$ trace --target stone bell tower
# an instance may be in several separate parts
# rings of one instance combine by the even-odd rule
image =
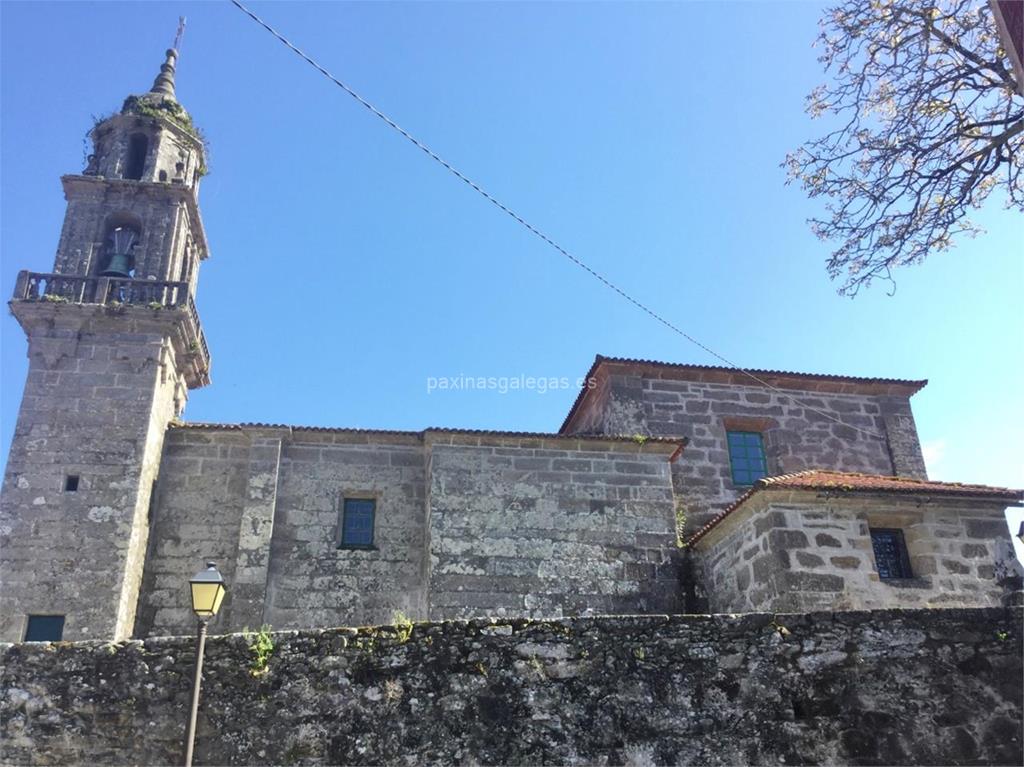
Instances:
[[[196,197],[205,166],[204,143],[175,95],[176,50],[171,49],[150,91],[126,99],[120,112],[98,123],[91,132],[94,150],[83,173],[62,178],[67,207],[52,273],[20,272],[10,308],[27,335],[30,365],[0,497],[0,640],[126,638],[132,631],[149,530],[148,511],[168,423],[183,411],[189,390],[209,384],[210,358],[194,301],[199,263],[209,255]]]

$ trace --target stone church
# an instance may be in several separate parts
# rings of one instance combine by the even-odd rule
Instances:
[[[928,481],[909,401],[926,381],[735,369],[598,356],[565,422],[552,434],[442,429],[391,431],[265,424],[191,423],[181,419],[190,390],[210,384],[210,354],[195,301],[200,267],[209,254],[197,198],[205,166],[203,143],[175,93],[175,51],[171,49],[150,91],[127,99],[119,113],[95,125],[87,168],[62,178],[67,207],[52,273],[20,272],[10,308],[27,335],[30,367],[4,479],[0,522],[0,641],[120,638],[191,632],[187,580],[207,560],[216,560],[230,587],[215,631],[271,624],[276,629],[389,622],[397,610],[415,620],[491,615],[541,617],[581,614],[840,610],[860,608],[997,605],[1020,581],[1003,509],[1022,502],[1021,490]]]

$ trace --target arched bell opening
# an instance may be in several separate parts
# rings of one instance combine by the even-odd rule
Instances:
[[[127,158],[125,169],[124,178],[131,180],[141,180],[145,169],[149,146],[149,139],[144,133],[134,133],[129,138]]]
[[[103,255],[98,272],[100,276],[130,279],[134,277],[136,264],[135,249],[140,239],[141,231],[141,222],[135,217],[128,214],[115,214],[107,218]]]

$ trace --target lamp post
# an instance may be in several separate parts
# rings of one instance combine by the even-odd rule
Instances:
[[[185,767],[191,767],[192,761],[201,683],[201,677],[208,622],[217,614],[226,592],[225,581],[213,562],[207,562],[206,568],[195,575],[190,581],[192,608],[198,619],[198,630],[196,652],[195,672],[193,686],[191,711],[187,736],[184,761]]]

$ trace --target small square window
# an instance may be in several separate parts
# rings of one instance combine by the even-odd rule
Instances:
[[[29,615],[25,635],[25,642],[45,642],[60,641],[62,637],[65,619],[64,615]]]
[[[79,487],[79,475],[67,475],[64,488],[65,492],[77,492]]]
[[[373,499],[359,498],[346,498],[343,502],[339,548],[372,548],[374,539],[375,506],[377,502]]]
[[[733,484],[745,486],[753,485],[757,480],[767,476],[767,470],[762,435],[756,432],[728,431],[727,436]]]
[[[913,578],[909,557],[904,538],[903,531],[899,529],[886,529],[872,528],[870,532],[877,570],[882,580],[904,579]]]

